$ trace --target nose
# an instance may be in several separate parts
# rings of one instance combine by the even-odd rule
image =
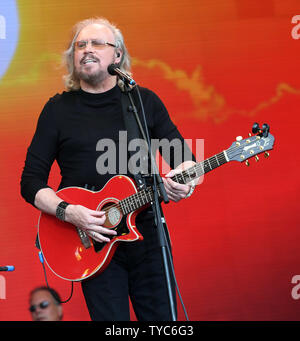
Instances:
[[[82,50],[84,54],[87,54],[92,52],[92,46],[89,42]]]
[[[40,306],[37,306],[35,312],[34,312],[37,316],[42,310],[42,308],[38,307]]]
[[[91,41],[87,41],[86,46],[85,45],[84,50],[89,49],[93,46]]]
[[[95,49],[93,44],[91,40],[88,40],[86,45],[83,50],[84,50],[85,53],[94,52]]]

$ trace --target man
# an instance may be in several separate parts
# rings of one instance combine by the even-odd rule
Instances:
[[[30,293],[29,301],[30,305],[29,310],[31,314],[33,321],[58,321],[62,320],[63,315],[63,311],[59,294],[55,290],[51,288],[45,287],[39,287],[35,289]]]
[[[120,30],[105,19],[87,19],[75,25],[73,38],[64,56],[69,74],[64,78],[68,91],[51,98],[45,106],[40,116],[35,134],[28,151],[21,182],[21,193],[27,201],[43,212],[57,216],[85,231],[95,241],[104,243],[109,242],[111,237],[116,234],[114,230],[102,227],[105,220],[105,212],[92,210],[80,205],[65,204],[47,184],[48,176],[52,163],[56,159],[61,170],[62,178],[59,189],[70,186],[83,186],[87,184],[99,190],[114,174],[99,175],[96,170],[97,152],[95,147],[100,139],[109,138],[116,142],[118,156],[118,133],[125,130],[122,113],[121,98],[121,90],[117,83],[117,77],[109,74],[107,69],[110,64],[119,64],[123,71],[130,73],[130,59]],[[171,320],[156,230],[153,226],[153,214],[150,209],[138,214],[137,227],[144,237],[143,242],[124,243],[120,245],[106,270],[97,277],[82,282],[83,291],[92,320],[129,320],[129,314],[128,294],[129,294],[138,320]],[[184,142],[159,98],[150,90],[141,88],[141,95],[145,109],[148,128],[152,138],[170,140],[177,138]],[[169,199],[176,202],[190,195],[193,190],[192,186],[180,184],[170,180],[177,170],[172,170],[163,180]],[[175,166],[178,171],[195,164],[190,159]]]

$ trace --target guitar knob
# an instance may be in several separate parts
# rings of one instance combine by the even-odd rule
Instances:
[[[237,136],[236,139],[236,141],[240,141],[244,138],[241,136]]]
[[[269,153],[266,151],[264,154],[265,158],[268,158],[269,157]]]
[[[255,159],[257,163],[259,160],[259,158],[256,154]]]
[[[246,166],[250,166],[250,164],[248,160],[246,160],[245,163]]]

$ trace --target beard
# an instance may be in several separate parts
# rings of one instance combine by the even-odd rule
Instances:
[[[83,81],[93,87],[98,85],[106,79],[109,75],[107,70],[102,68],[101,67],[99,58],[91,53],[84,55],[82,59],[80,61],[80,65],[77,69],[76,65],[74,71],[75,76],[79,81]],[[88,60],[92,60],[94,62],[98,64],[98,66],[96,70],[92,72],[87,68],[84,66],[84,62]]]
[[[76,77],[80,80],[81,80],[88,84],[92,86],[96,86],[103,82],[108,76],[108,72],[107,72],[103,70],[98,70],[92,73],[88,73],[88,72],[82,70],[78,70],[75,68],[74,72]]]
[[[95,55],[92,53],[86,53],[81,59],[78,66],[74,65],[74,69],[73,73],[75,77],[78,81],[82,81],[89,85],[93,87],[97,87],[98,86],[102,83],[108,78],[111,76],[108,72],[107,67],[105,67],[99,59],[97,55]],[[97,63],[97,67],[94,67],[95,71],[90,70],[92,69],[85,64],[88,62]],[[115,63],[115,58],[112,57],[111,63]]]

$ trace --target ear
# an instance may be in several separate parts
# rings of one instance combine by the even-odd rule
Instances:
[[[116,49],[115,56],[115,63],[120,63],[122,59],[122,55],[123,55],[121,50],[119,48],[117,51]]]

